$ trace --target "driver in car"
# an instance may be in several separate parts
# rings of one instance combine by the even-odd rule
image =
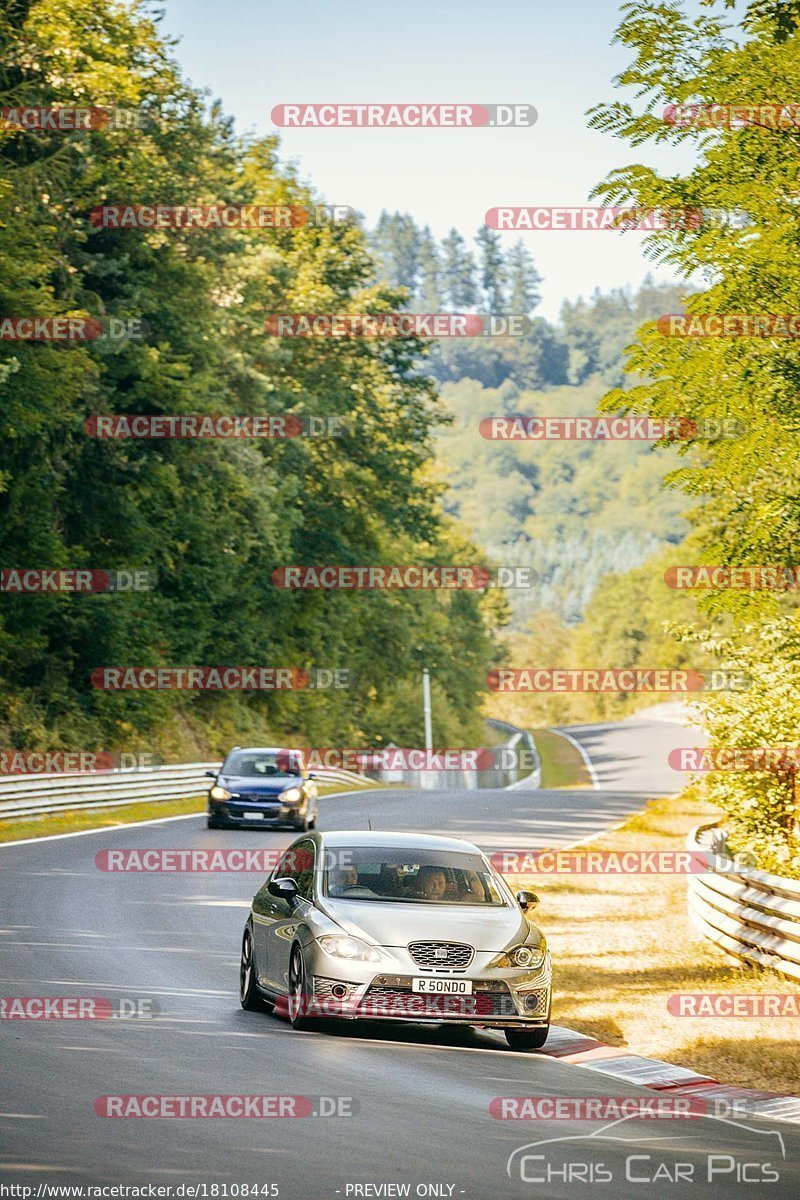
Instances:
[[[378,899],[378,894],[372,888],[366,885],[360,880],[358,872],[355,866],[349,865],[329,872],[329,895],[333,897],[343,897],[353,899]]]
[[[352,864],[344,867],[330,871],[329,880],[329,894],[332,896],[341,896],[347,889],[359,886],[359,880],[356,868]]]

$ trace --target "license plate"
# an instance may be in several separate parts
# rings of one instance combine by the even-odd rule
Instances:
[[[264,818],[264,814],[257,812],[246,812],[242,814],[244,819],[249,820],[261,820]]]
[[[450,979],[423,977],[412,979],[412,992],[426,994],[463,995],[471,995],[473,990],[472,980],[449,978]]]

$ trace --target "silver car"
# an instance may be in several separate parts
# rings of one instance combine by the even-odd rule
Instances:
[[[552,970],[544,936],[527,914],[538,901],[532,892],[519,892],[515,896],[476,845],[452,838],[401,833],[341,831],[309,834],[294,841],[253,900],[243,936],[240,975],[240,1001],[246,1010],[287,1009],[294,1028],[313,1028],[320,1018],[449,1023],[503,1029],[510,1048],[527,1051],[544,1045],[550,1024]]]

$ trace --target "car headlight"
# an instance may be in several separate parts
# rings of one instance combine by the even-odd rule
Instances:
[[[222,801],[230,799],[232,795],[226,788],[216,785],[210,789],[210,798],[216,801]]]
[[[357,961],[376,962],[382,961],[384,956],[378,948],[367,944],[359,939],[344,935],[325,935],[317,939],[320,946],[329,954],[336,957]]]
[[[302,794],[300,788],[290,788],[280,793],[280,800],[285,803],[294,803],[300,801],[302,798]]]
[[[506,967],[539,968],[545,960],[546,948],[545,944],[537,945],[523,944],[510,948],[499,955],[488,965],[492,967]]]

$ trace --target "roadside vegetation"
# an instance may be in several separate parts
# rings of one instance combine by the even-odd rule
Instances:
[[[800,531],[800,424],[797,419],[800,342],[773,332],[740,336],[666,337],[651,323],[643,327],[627,358],[632,387],[609,391],[602,407],[662,417],[683,413],[697,422],[697,436],[682,446],[684,461],[672,481],[692,501],[692,556],[683,562],[734,567],[783,566],[783,582],[777,587],[707,591],[701,602],[707,628],[679,622],[671,636],[702,657],[711,652],[719,666],[748,671],[753,680],[747,692],[706,692],[699,698],[710,747],[789,748],[787,768],[778,771],[712,772],[702,778],[698,794],[718,805],[730,830],[732,850],[751,850],[765,868],[800,878],[800,812],[796,782],[800,681],[800,644],[795,567]],[[638,161],[612,172],[596,191],[604,203],[632,205],[641,210],[688,208],[705,214],[696,227],[648,236],[649,255],[686,278],[706,278],[708,289],[685,296],[688,314],[742,314],[756,318],[797,311],[800,286],[797,127],[781,106],[800,90],[800,4],[758,0],[743,4],[709,4],[696,13],[679,1],[633,0],[616,37],[633,55],[618,81],[629,97],[596,107],[590,123],[627,140],[632,146],[667,141],[695,151],[694,166],[673,176],[663,176]],[[762,107],[746,122],[664,121],[668,104],[738,105],[745,103]],[[720,437],[708,432],[733,419],[737,436]],[[637,663],[650,650],[646,639],[634,650]],[[653,564],[653,588],[659,588],[658,564]]]
[[[434,430],[448,417],[424,368],[426,349],[417,338],[270,338],[263,325],[270,312],[393,312],[406,294],[377,284],[365,234],[357,223],[257,229],[101,228],[89,215],[97,205],[252,204],[312,209],[323,200],[280,161],[277,138],[239,138],[219,106],[184,80],[150,7],[103,0],[38,0],[1,7],[3,105],[102,107],[137,114],[137,125],[73,132],[0,129],[0,313],[16,317],[86,317],[144,322],[145,336],[111,341],[0,341],[0,527],[4,568],[85,568],[152,572],[152,589],[104,594],[3,594],[0,615],[0,746],[28,749],[149,749],[173,761],[182,745],[210,755],[245,739],[332,745],[422,744],[421,666],[431,669],[439,745],[480,744],[480,701],[487,669],[496,661],[495,634],[506,616],[502,598],[477,592],[290,592],[273,585],[273,571],[291,564],[482,564],[485,555],[446,516],[432,468]],[[351,687],[336,691],[254,692],[100,691],[90,683],[95,667],[112,666],[284,666],[346,670]],[[88,436],[86,419],[105,414],[291,415],[322,434],[278,439],[113,439]]]
[[[592,787],[591,778],[582,757],[570,741],[552,730],[538,729],[532,731],[541,760],[541,787],[547,789]]]
[[[673,493],[665,502],[665,520],[653,530],[670,542],[641,564],[626,564],[624,537],[615,573],[600,578],[578,614],[535,613],[524,632],[508,636],[508,653],[515,666],[563,666],[665,667],[730,668],[749,676],[748,690],[705,692],[695,697],[710,748],[787,750],[773,770],[709,771],[697,784],[697,793],[718,807],[733,851],[751,851],[766,870],[800,879],[800,750],[800,636],[797,561],[800,527],[798,384],[800,377],[800,340],[770,330],[739,336],[666,337],[653,319],[642,325],[627,352],[627,376],[602,399],[602,412],[689,418],[697,424],[694,435],[676,444],[659,444],[646,460],[660,489],[664,470]],[[798,184],[798,125],[783,103],[800,92],[800,4],[763,0],[687,6],[682,0],[631,0],[616,37],[632,56],[618,80],[622,95],[590,113],[592,126],[625,139],[638,154],[634,162],[613,171],[595,192],[599,201],[643,211],[692,210],[703,219],[645,236],[648,257],[687,281],[678,291],[680,305],[692,316],[738,314],[755,318],[797,313],[800,288]],[[493,715],[519,723],[561,723],[618,717],[653,702],[652,695],[495,696],[488,705]],[[780,585],[677,591],[664,580],[667,567],[681,565],[783,568]],[[642,163],[638,148],[664,141],[694,153],[693,167],[664,176]],[[640,530],[639,509],[650,504],[651,491],[644,485],[640,498],[630,494],[630,530]],[[720,119],[728,105],[769,106],[745,121]],[[679,510],[691,523],[686,539],[676,545],[668,523]],[[663,112],[676,103],[689,118],[669,123]],[[708,105],[720,106],[714,123],[702,114]]]
[[[793,1094],[800,1076],[800,1041],[797,1037],[798,1017],[768,1018],[679,1017],[669,1014],[668,997],[678,993],[795,994],[800,1006],[800,986],[767,970],[740,964],[694,934],[687,919],[686,875],[530,875],[514,877],[514,881],[537,892],[541,903],[534,916],[547,935],[554,959],[553,1020],[609,1044],[683,1066],[731,1084]],[[581,846],[581,850],[682,851],[689,828],[722,815],[691,788],[684,796],[652,800],[644,812],[628,819],[620,828]]]

